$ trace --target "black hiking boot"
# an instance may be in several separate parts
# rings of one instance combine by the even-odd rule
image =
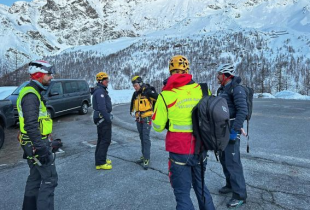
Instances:
[[[149,159],[144,159],[143,166],[144,170],[148,170],[149,166]]]
[[[144,157],[142,156],[135,162],[139,164],[140,164],[144,162]]]
[[[246,200],[242,200],[242,199],[240,200],[232,198],[231,198],[227,204],[227,207],[230,208],[236,208],[246,203]]]
[[[219,193],[222,194],[227,194],[233,192],[232,190],[233,189],[226,186],[222,187],[220,190],[219,188]]]

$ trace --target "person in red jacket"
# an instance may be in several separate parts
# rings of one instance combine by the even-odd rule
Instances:
[[[196,83],[192,80],[192,75],[188,74],[189,68],[189,64],[188,59],[181,55],[176,55],[170,60],[169,65],[170,76],[167,81],[159,97],[158,96],[153,117],[152,116],[154,130],[160,132],[167,128],[168,130],[166,137],[166,149],[169,153],[169,175],[171,184],[173,189],[177,204],[176,209],[181,210],[194,210],[194,207],[190,197],[190,192],[192,185],[194,190],[201,210],[214,210],[215,208],[210,193],[205,185],[202,193],[202,189],[201,168],[199,162],[199,156],[194,154],[195,148],[195,139],[193,135],[191,112],[194,106],[199,102],[203,95],[200,85]],[[206,153],[203,153],[204,163],[204,171],[206,167]]]

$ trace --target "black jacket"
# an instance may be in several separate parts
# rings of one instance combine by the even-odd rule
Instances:
[[[235,119],[232,123],[232,128],[237,131],[238,131],[243,127],[243,123],[248,113],[246,98],[246,94],[244,90],[240,85],[241,81],[240,77],[235,76],[230,83],[220,87],[217,92],[217,96],[218,95],[226,99],[229,109],[230,114],[230,118],[235,118]]]
[[[158,96],[158,93],[154,90],[156,89],[148,84],[142,84],[142,85],[139,91],[135,91],[133,94],[131,101],[130,109],[130,113],[131,113],[134,107],[134,101],[139,95],[147,97],[150,102],[152,103],[154,109],[156,101]]]
[[[40,128],[38,120],[39,116],[40,102],[39,98],[34,94],[32,93],[27,93],[22,99],[21,104],[24,120],[24,128],[33,144],[36,150],[40,151],[40,154],[44,154],[48,152],[46,141],[42,141],[42,138],[41,133],[39,128]],[[40,84],[34,81],[30,81],[30,83],[26,86],[30,86],[37,90],[40,94],[44,89],[44,87]],[[41,100],[43,100],[42,95],[41,96]]]
[[[112,105],[110,96],[108,94],[107,87],[106,87],[100,83],[97,83],[97,85],[91,93],[93,98],[92,102],[93,106],[93,108],[95,111],[99,111],[100,113],[103,117],[106,122],[111,123],[110,114],[112,111]]]

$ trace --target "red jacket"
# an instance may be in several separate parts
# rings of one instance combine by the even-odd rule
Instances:
[[[163,91],[162,93],[167,104],[167,108],[166,108],[160,95],[158,98],[158,102],[156,103],[155,110],[153,117],[153,127],[156,131],[161,132],[164,128],[164,124],[168,119],[170,123],[169,130],[166,136],[166,150],[178,154],[193,154],[195,150],[195,145],[196,141],[192,133],[191,116],[191,108],[182,109],[182,107],[186,106],[193,107],[198,103],[202,96],[202,94],[200,86],[192,81],[192,75],[188,74],[175,74],[168,78],[167,84],[163,87]],[[177,113],[185,113],[182,117],[180,114],[174,115]],[[168,116],[166,109],[168,108],[168,113],[171,112],[167,118],[167,114]],[[182,124],[182,123],[184,119],[188,123]],[[184,105],[182,101],[186,101]]]

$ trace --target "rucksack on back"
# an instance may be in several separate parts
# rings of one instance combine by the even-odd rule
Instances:
[[[253,88],[241,85],[244,89],[247,97],[247,104],[248,110],[248,114],[246,118],[247,121],[248,119],[248,122],[251,118],[253,106],[253,98],[254,92]]]
[[[230,132],[229,127],[229,109],[226,101],[224,98],[217,96],[204,96],[200,101],[193,109],[192,113],[193,133],[196,139],[195,154],[198,154],[202,151],[213,150],[217,155],[218,151],[223,151],[226,147],[229,141]]]
[[[230,134],[229,125],[229,109],[227,104],[226,99],[218,96],[208,96],[207,86],[200,84],[204,96],[199,102],[192,110],[192,116],[193,134],[196,139],[195,150],[195,154],[199,154],[200,163],[201,167],[201,171],[202,189],[204,189],[204,178],[203,155],[201,155],[204,151],[213,150],[215,154],[217,161],[218,159],[217,155],[219,151],[224,151],[229,141]],[[205,198],[203,193],[202,195],[202,199],[205,204]]]
[[[253,107],[253,101],[254,89],[250,87],[237,84],[243,88],[246,94],[246,99],[248,114],[246,117],[247,123],[247,141],[247,153],[249,153],[249,122],[251,118]],[[237,86],[234,86],[231,90],[231,95],[233,95],[233,88]]]

